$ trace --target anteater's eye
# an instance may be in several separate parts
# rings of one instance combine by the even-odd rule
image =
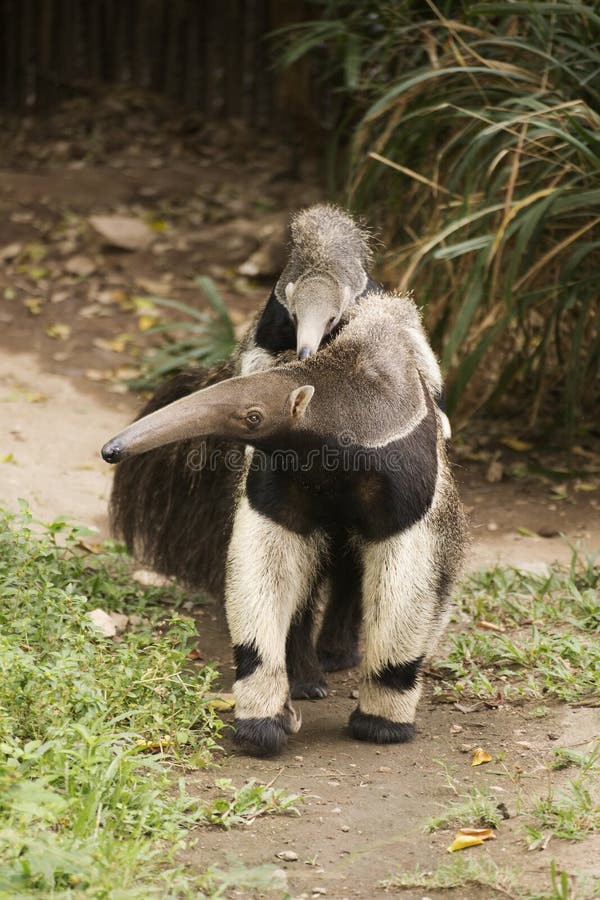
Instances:
[[[257,411],[250,411],[246,416],[246,423],[252,428],[256,427],[261,423],[263,416]]]
[[[336,321],[336,317],[335,316],[330,318],[327,324],[327,326],[330,330],[335,325]]]

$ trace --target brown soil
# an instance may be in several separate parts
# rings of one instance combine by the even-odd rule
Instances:
[[[240,321],[265,298],[278,264],[275,252],[262,281],[243,279],[236,270],[266,239],[281,234],[288,209],[314,201],[320,191],[286,178],[287,153],[267,141],[257,141],[242,162],[218,142],[192,147],[182,139],[175,154],[170,143],[158,141],[149,158],[132,139],[102,161],[79,154],[79,137],[57,136],[55,121],[29,127],[30,141],[18,131],[14,153],[0,174],[0,249],[19,242],[19,253],[0,265],[0,362],[0,500],[13,508],[23,496],[44,521],[62,514],[106,532],[106,506],[111,474],[98,455],[98,448],[131,418],[141,399],[122,390],[118,369],[138,364],[136,353],[147,344],[130,297],[148,292],[150,282],[168,286],[169,295],[197,305],[204,301],[191,279],[196,274],[211,274]],[[447,861],[451,830],[425,836],[422,823],[454,798],[442,771],[446,766],[463,788],[487,785],[510,814],[493,843],[468,851],[475,858],[490,855],[499,865],[523,872],[521,883],[531,888],[548,887],[551,857],[571,873],[584,872],[600,877],[600,844],[597,836],[575,846],[555,839],[544,852],[527,853],[517,799],[540,795],[548,788],[546,763],[554,747],[581,747],[600,734],[600,711],[555,704],[544,718],[535,717],[534,705],[487,707],[481,704],[466,712],[434,700],[430,686],[420,707],[418,740],[408,746],[376,747],[351,740],[345,730],[358,680],[355,671],[331,676],[329,699],[300,703],[304,724],[280,759],[268,762],[239,755],[228,742],[220,773],[240,785],[247,778],[270,781],[305,796],[298,818],[273,816],[236,831],[202,830],[185,858],[191,866],[226,865],[229,854],[249,865],[268,862],[285,868],[292,897],[369,898],[383,893],[377,882],[398,870],[434,868]],[[536,567],[571,556],[568,542],[579,542],[591,550],[600,549],[598,458],[594,448],[580,448],[576,477],[553,479],[522,471],[536,453],[507,448],[497,427],[493,438],[482,439],[482,431],[462,435],[457,443],[456,471],[472,521],[471,569],[496,561]],[[133,252],[107,250],[86,222],[89,214],[128,213],[164,223],[152,248]],[[205,659],[219,659],[225,688],[231,683],[231,658],[221,615],[209,607],[199,612],[200,646]],[[444,892],[404,889],[402,897],[448,896],[470,898],[495,896],[490,888],[473,887]],[[92,260],[94,271],[85,277],[68,274],[66,262],[79,254]],[[497,761],[475,769],[462,746],[487,748]],[[214,771],[191,777],[193,788],[204,795],[212,790]],[[102,343],[124,333],[135,336],[123,354]],[[58,323],[72,326],[65,339],[49,337],[47,328]],[[276,854],[293,849],[299,860],[281,864]],[[41,245],[45,254],[38,259],[32,245]]]

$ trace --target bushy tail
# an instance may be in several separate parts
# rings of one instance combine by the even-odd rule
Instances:
[[[233,446],[211,439],[191,439],[156,449],[123,461],[117,466],[110,502],[110,519],[114,534],[124,540],[130,553],[140,561],[163,575],[175,577],[191,587],[205,591],[217,598],[223,597],[226,553],[230,537],[233,502],[240,473],[225,465],[224,456]],[[217,370],[192,370],[179,374],[160,387],[140,413],[141,417],[195,391],[234,375],[233,366],[229,363]]]

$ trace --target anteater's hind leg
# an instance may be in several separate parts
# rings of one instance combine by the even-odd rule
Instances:
[[[292,622],[287,640],[286,652],[287,668],[290,684],[290,691],[292,699],[319,699],[327,696],[327,685],[321,665],[317,656],[314,641],[315,609],[315,602],[311,600],[304,610],[300,610]]]
[[[236,510],[229,549],[226,582],[226,612],[236,660],[236,679],[234,693],[236,702],[235,739],[258,753],[277,753],[287,741],[287,734],[299,730],[301,721],[291,705],[286,667],[286,641],[293,615],[311,593],[322,566],[322,559],[326,551],[326,538],[318,532],[307,537],[291,532],[256,512],[244,496]]]
[[[330,572],[331,586],[329,599],[325,608],[323,620],[317,644],[317,655],[325,672],[335,671],[355,667],[360,661],[359,642],[362,617],[362,569],[360,554],[341,536],[335,539],[331,555]]]
[[[404,532],[383,541],[370,543],[363,546],[364,657],[358,707],[350,717],[350,731],[355,738],[380,743],[398,743],[411,740],[415,732],[415,712],[421,692],[422,665],[426,655],[430,653],[445,616],[444,604],[439,595],[434,552],[435,537],[425,518]]]

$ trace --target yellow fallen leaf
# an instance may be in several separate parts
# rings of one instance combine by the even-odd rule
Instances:
[[[462,827],[458,830],[458,834],[465,835],[469,835],[481,837],[484,840],[495,838],[495,830],[489,827]]]
[[[503,437],[500,442],[504,445],[518,452],[524,452],[530,450],[533,446],[532,444],[513,437]]]
[[[224,693],[217,696],[211,696],[207,697],[207,706],[218,711],[224,711],[232,709],[235,705],[235,699],[232,693]]]
[[[142,331],[146,331],[153,327],[157,324],[157,317],[152,315],[143,315],[138,318],[138,328]]]
[[[4,456],[0,458],[0,463],[14,463],[15,461],[14,457],[12,453],[9,453]]]
[[[122,333],[112,338],[108,339],[104,338],[97,338],[93,340],[93,343],[98,349],[111,351],[117,353],[122,353],[126,350],[127,346],[133,339],[131,334],[127,333]]]
[[[131,298],[136,310],[149,313],[154,312],[155,315],[159,315],[155,304],[151,298],[146,296],[135,295]]]
[[[41,309],[42,301],[37,298],[27,298],[24,302],[24,304],[31,314],[36,316],[41,313]]]
[[[174,741],[170,737],[166,736],[158,741],[148,741],[141,739],[136,739],[136,744],[140,749],[147,750],[151,752],[159,752],[173,745]]]
[[[473,846],[482,845],[486,840],[495,838],[495,834],[493,830],[489,828],[461,828],[457,833],[455,838],[451,845],[447,848],[447,852],[453,852],[466,849]]]
[[[577,481],[575,485],[576,491],[589,492],[597,490],[598,485],[591,482],[587,482]]]
[[[49,399],[47,396],[41,393],[37,392],[23,392],[22,397],[26,402],[31,403],[40,403],[45,402]]]
[[[447,852],[454,852],[459,850],[463,850],[470,847],[484,844],[483,839],[479,837],[466,835],[458,835],[447,849]]]
[[[477,766],[486,763],[491,762],[492,758],[483,748],[479,747],[480,748],[476,748],[473,754],[471,766]]]
[[[62,323],[57,323],[46,327],[46,334],[50,337],[56,339],[65,340],[69,338],[72,330],[70,325]]]

